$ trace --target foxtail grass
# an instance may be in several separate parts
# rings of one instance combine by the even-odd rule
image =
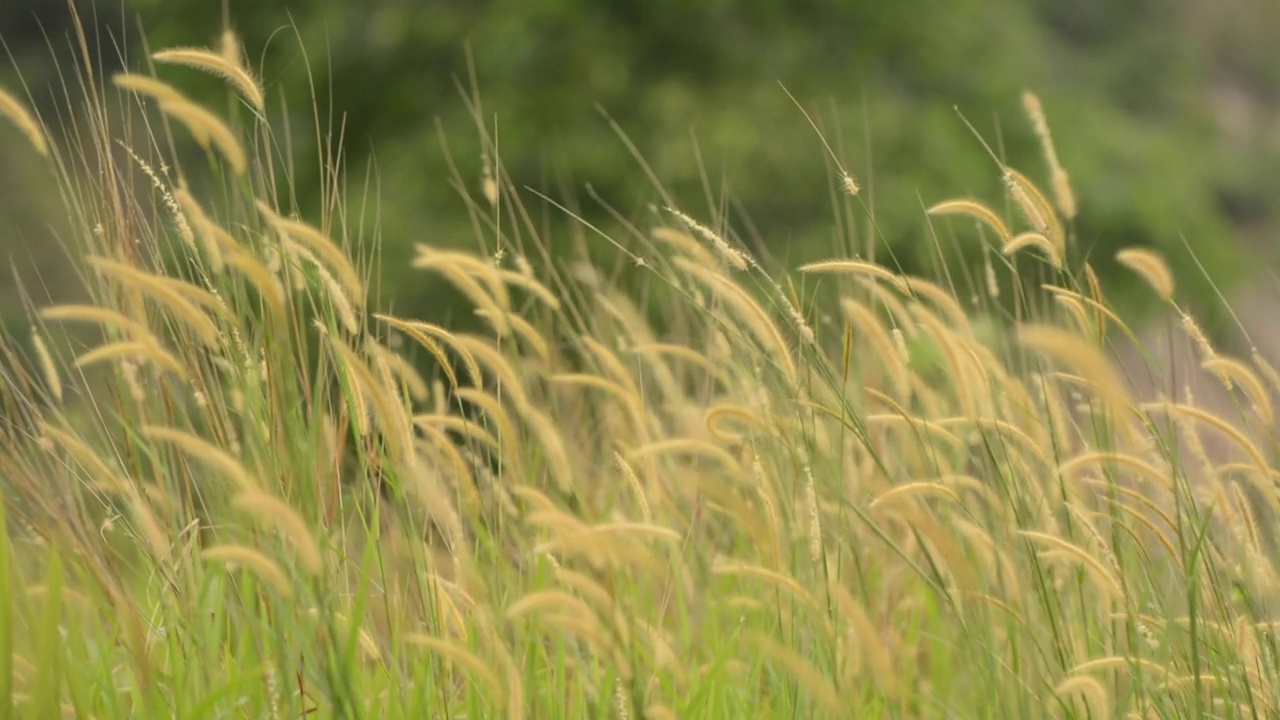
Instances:
[[[1023,99],[1046,156],[1053,202],[1028,175],[1001,164],[991,180],[1008,198],[938,199],[920,220],[988,247],[980,291],[947,277],[913,277],[859,255],[773,268],[740,247],[723,219],[710,226],[677,209],[613,243],[635,271],[628,285],[574,253],[562,264],[486,134],[480,198],[463,198],[502,253],[421,244],[395,261],[457,289],[481,322],[463,326],[390,305],[378,292],[371,233],[347,207],[363,199],[325,185],[307,218],[286,194],[288,134],[233,33],[216,49],[160,49],[154,60],[216,75],[252,112],[224,120],[163,81],[134,70],[99,88],[91,55],[74,69],[86,92],[62,113],[81,124],[51,128],[12,93],[0,93],[0,113],[56,171],[85,300],[33,307],[29,324],[0,341],[0,707],[27,717],[853,717],[1272,717],[1280,708],[1279,590],[1273,359],[1219,355],[1201,334],[1203,368],[1243,410],[1233,415],[1195,404],[1159,366],[1156,397],[1141,397],[1115,362],[1115,339],[1132,333],[1072,235],[1077,206],[1036,96]],[[1117,257],[1148,284],[1173,324],[1196,328],[1167,265],[1153,249],[1128,248]],[[841,201],[866,209],[867,196],[843,170]],[[1002,307],[998,287],[1011,280],[1028,289]]]

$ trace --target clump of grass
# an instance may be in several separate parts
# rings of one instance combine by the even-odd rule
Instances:
[[[1133,396],[1109,354],[1114,334],[1128,331],[1068,235],[1076,207],[1055,153],[1049,155],[1056,208],[1026,175],[1002,167],[998,177],[1021,214],[1009,218],[977,198],[934,203],[928,215],[974,220],[1022,285],[1010,340],[981,333],[966,289],[858,259],[835,258],[799,267],[800,275],[836,289],[835,317],[813,326],[781,288],[790,283],[682,212],[683,229],[655,225],[639,273],[672,298],[651,316],[589,266],[574,274],[529,262],[549,246],[496,160],[473,208],[513,254],[496,257],[425,245],[403,261],[457,286],[489,325],[475,334],[382,310],[346,197],[320,198],[331,217],[294,218],[280,194],[277,136],[233,35],[221,51],[160,51],[155,58],[215,72],[260,112],[227,133],[254,140],[241,151],[207,154],[207,168],[183,167],[159,116],[184,118],[200,143],[222,134],[171,87],[141,74],[117,77],[122,111],[155,134],[127,138],[106,111],[117,99],[90,95],[86,126],[47,145],[72,219],[88,302],[38,309],[30,354],[7,335],[0,347],[0,704],[32,717],[153,715],[623,717],[1268,717],[1280,712],[1274,479],[1273,370],[1263,357],[1203,359],[1242,404],[1237,416],[1218,415],[1169,393],[1152,403]],[[1180,323],[1175,284],[1157,254],[1130,249],[1118,259],[1141,274]],[[31,138],[57,137],[6,94],[5,112]],[[1051,151],[1039,102],[1027,102],[1034,123]],[[846,200],[862,199],[845,173]],[[124,92],[159,100],[152,110]]]

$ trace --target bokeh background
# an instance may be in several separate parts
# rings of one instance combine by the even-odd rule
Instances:
[[[1151,245],[1169,254],[1187,303],[1221,325],[1218,304],[1184,247],[1184,240],[1232,298],[1272,279],[1280,182],[1280,8],[1276,0],[1032,0],[1020,3],[979,0],[844,0],[360,0],[78,0],[109,72],[119,53],[138,68],[149,46],[215,45],[226,21],[239,33],[277,108],[285,100],[294,126],[297,195],[305,211],[319,199],[309,67],[322,109],[344,124],[348,168],[358,188],[371,162],[379,182],[384,293],[395,297],[398,312],[436,318],[449,312],[450,296],[433,281],[406,269],[413,242],[474,247],[477,238],[449,171],[443,143],[477,195],[483,162],[478,132],[464,97],[474,67],[487,124],[499,137],[501,159],[516,182],[572,205],[605,228],[618,227],[587,190],[644,227],[659,195],[602,113],[616,121],[688,213],[708,219],[725,197],[731,226],[754,251],[785,267],[830,254],[836,245],[835,171],[814,131],[782,89],[783,84],[811,114],[864,188],[864,220],[873,213],[881,244],[914,270],[926,269],[935,247],[922,208],[962,194],[1001,202],[998,174],[981,143],[961,121],[961,112],[1012,164],[1038,180],[1046,177],[1043,160],[1019,101],[1024,88],[1039,94],[1079,199],[1078,238],[1108,279],[1108,290],[1117,302],[1141,312],[1145,294],[1109,260],[1119,246]],[[7,129],[0,132],[0,256],[37,295],[73,279],[54,239],[60,217],[48,173]],[[72,60],[66,0],[0,1],[0,34],[12,62],[0,62],[0,82],[19,91],[19,70],[38,108],[55,108],[60,63]],[[563,216],[531,193],[524,199],[547,221],[549,243],[567,248],[571,236]],[[165,77],[226,105],[225,90],[191,72],[166,72]],[[21,310],[8,269],[0,278],[0,320],[15,321]]]

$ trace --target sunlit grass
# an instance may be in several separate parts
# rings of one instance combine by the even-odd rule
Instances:
[[[31,343],[12,333],[0,347],[0,471],[6,502],[0,551],[0,712],[28,717],[759,717],[1266,717],[1276,715],[1275,564],[1274,371],[1262,357],[1227,358],[1198,336],[1205,370],[1235,393],[1235,414],[1208,413],[1171,377],[1161,398],[1135,398],[1111,357],[1111,340],[1132,335],[1073,242],[1074,200],[1033,97],[1026,104],[1048,150],[1050,195],[1016,169],[996,165],[1011,213],[996,198],[948,200],[930,206],[931,233],[991,246],[979,283],[903,276],[890,266],[842,256],[795,269],[765,267],[719,223],[673,207],[633,242],[614,238],[639,278],[623,286],[583,260],[545,262],[546,237],[498,163],[469,201],[496,256],[423,245],[402,261],[462,292],[484,331],[460,330],[385,311],[376,300],[361,199],[324,187],[325,218],[295,218],[286,189],[287,144],[259,111],[237,126],[146,76],[127,75],[67,111],[83,125],[50,127],[8,95],[0,108],[53,164],[71,221],[89,303],[33,310]],[[156,55],[225,77],[247,109],[272,110],[239,53],[185,49]],[[1119,257],[1168,307],[1171,321],[1194,329],[1160,256],[1131,248]],[[1000,287],[1018,287],[1016,313],[989,327],[972,317],[1001,314]],[[208,151],[206,167],[184,167],[169,148],[192,142]],[[844,209],[862,210],[856,180],[841,170]],[[657,289],[671,299],[654,308],[641,300]]]

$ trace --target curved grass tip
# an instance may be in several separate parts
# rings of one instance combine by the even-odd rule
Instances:
[[[200,48],[174,48],[153,53],[152,58],[158,62],[189,67],[220,77],[227,81],[260,112],[265,108],[264,94],[260,84],[247,70],[230,60],[224,53]]]
[[[1175,283],[1172,273],[1163,258],[1157,253],[1151,250],[1142,248],[1128,248],[1120,251],[1116,254],[1116,260],[1140,276],[1164,302],[1170,300],[1175,290]]]
[[[1002,243],[1012,240],[1012,234],[1002,219],[988,206],[975,200],[961,198],[940,202],[927,209],[926,213],[934,216],[959,215],[968,216],[981,222],[994,230]]]
[[[1002,247],[1001,251],[1004,256],[1011,256],[1028,247],[1039,249],[1055,269],[1061,269],[1063,264],[1062,257],[1057,248],[1045,235],[1034,231],[1026,231],[1008,240]]]
[[[292,597],[293,587],[287,576],[277,563],[264,554],[254,549],[238,545],[217,545],[203,550],[200,554],[201,559],[210,562],[219,562],[225,565],[229,570],[240,567],[246,568],[259,578],[267,586],[274,590],[279,597],[286,599]]]
[[[30,143],[42,157],[48,157],[48,146],[44,135],[34,117],[27,108],[12,95],[0,87],[0,115],[6,118],[20,131],[25,135]]]
[[[823,273],[861,275],[888,282],[901,291],[906,292],[908,288],[907,284],[900,276],[881,266],[870,262],[851,260],[837,260],[816,261],[802,266],[798,269],[804,273]]]

